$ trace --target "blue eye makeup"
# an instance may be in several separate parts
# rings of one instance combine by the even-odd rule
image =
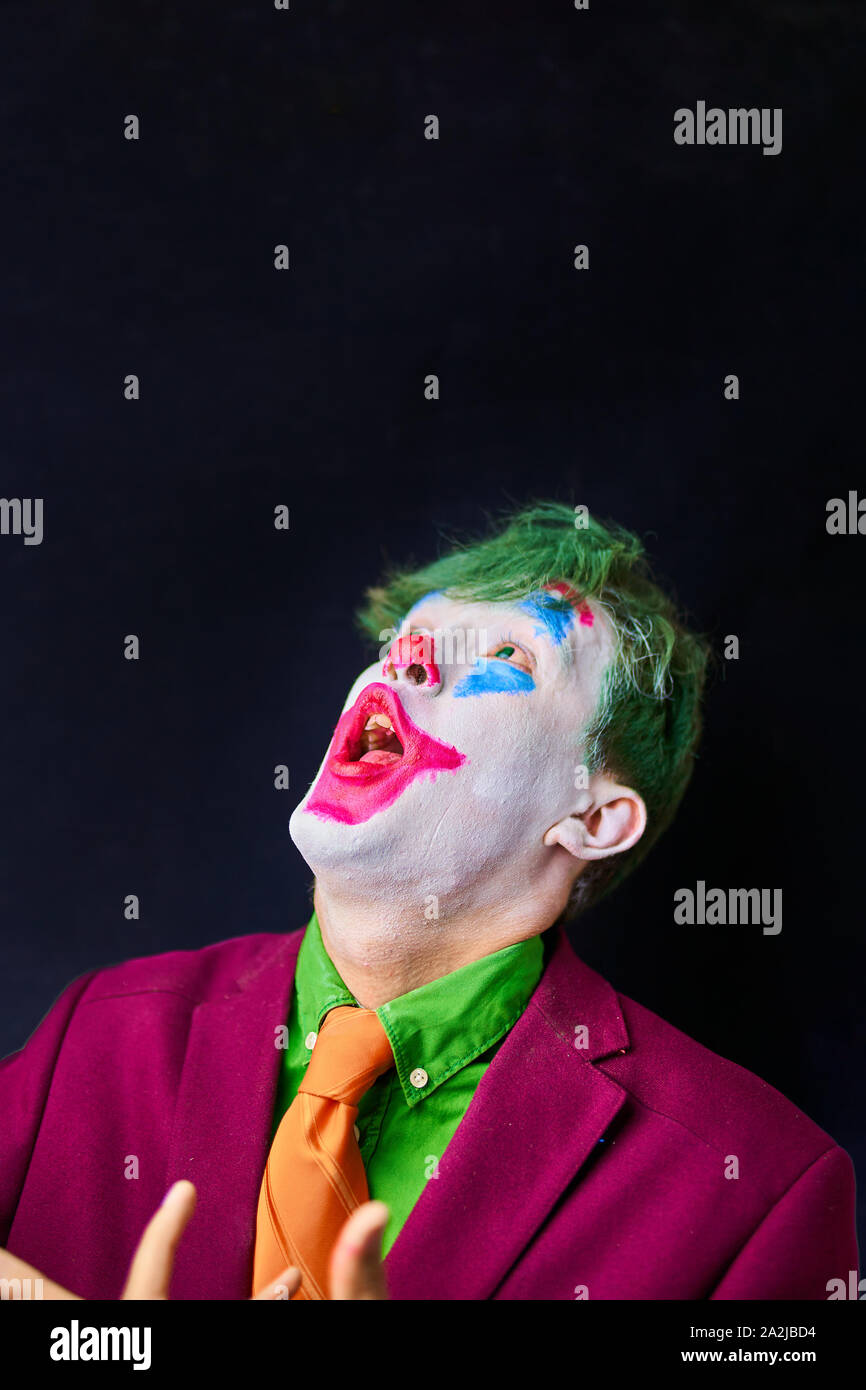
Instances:
[[[555,595],[540,590],[518,605],[540,625],[534,628],[535,634],[547,636],[555,646],[560,646],[566,638],[574,622],[574,612],[569,602]]]
[[[468,674],[462,678],[455,688],[454,696],[459,698],[490,693],[531,693],[535,688],[534,679],[529,672],[511,662],[510,657],[519,651],[530,660],[525,650],[514,641],[508,632],[493,650],[492,655],[479,660]]]
[[[529,673],[505,660],[483,659],[476,663],[473,669],[459,681],[453,692],[456,698],[481,695],[487,693],[531,693],[535,688],[535,682]]]

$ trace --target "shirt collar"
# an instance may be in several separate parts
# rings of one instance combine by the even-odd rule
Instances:
[[[537,936],[492,953],[381,1006],[376,1011],[393,1047],[397,1075],[407,1104],[413,1106],[434,1092],[444,1081],[500,1041],[520,1017],[543,971],[543,947],[541,938]],[[337,1005],[358,1005],[325,950],[315,912],[306,929],[297,960],[295,988],[301,1027],[305,1037],[318,1032],[326,1013]]]

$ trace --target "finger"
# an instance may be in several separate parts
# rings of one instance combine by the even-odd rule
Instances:
[[[344,1225],[331,1256],[329,1272],[329,1283],[332,1300],[383,1300],[388,1298],[381,1252],[381,1243],[389,1213],[384,1203],[372,1200],[360,1206]]]
[[[176,1249],[183,1232],[192,1216],[196,1205],[196,1191],[191,1181],[181,1180],[172,1185],[163,1199],[162,1203],[148,1223],[136,1249],[122,1297],[131,1300],[152,1300],[167,1299]]]
[[[254,1297],[252,1301],[259,1300],[272,1300],[290,1299],[300,1286],[301,1280],[301,1271],[295,1267],[287,1267],[279,1277],[270,1283]]]
[[[23,1284],[21,1290],[22,1300],[26,1289],[28,1299],[44,1301],[70,1300],[81,1301],[77,1295],[46,1278],[36,1269],[4,1249],[0,1247],[0,1279],[7,1280],[30,1281],[29,1284]],[[17,1296],[13,1293],[8,1296],[14,1299]]]

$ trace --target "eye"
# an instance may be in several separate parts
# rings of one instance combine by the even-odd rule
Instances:
[[[492,659],[505,661],[522,669],[531,675],[534,668],[534,661],[530,653],[509,637],[494,646],[488,651],[487,656]]]

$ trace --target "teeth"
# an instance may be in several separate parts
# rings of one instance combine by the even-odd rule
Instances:
[[[366,731],[378,727],[393,731],[393,726],[389,717],[383,713],[378,713],[371,716],[367,721],[364,727]]]

